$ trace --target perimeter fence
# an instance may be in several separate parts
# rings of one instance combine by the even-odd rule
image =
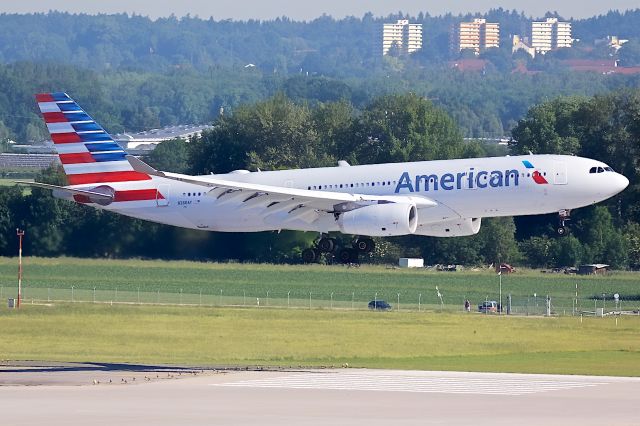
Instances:
[[[370,302],[386,301],[394,311],[465,312],[465,300],[470,302],[469,312],[480,312],[479,306],[485,302],[495,301],[500,305],[499,295],[491,295],[453,293],[443,294],[436,291],[421,292],[360,290],[356,291],[332,292],[291,290],[287,291],[228,289],[202,289],[196,292],[156,290],[156,291],[98,287],[90,288],[79,288],[72,286],[65,288],[23,287],[22,292],[22,304],[36,304],[60,302],[85,303],[228,307],[314,309],[357,310],[368,310]],[[612,294],[601,297],[573,297],[535,294],[529,295],[516,295],[502,294],[502,313],[511,315],[554,316],[590,314],[625,313],[640,315],[640,298],[627,299],[623,298],[613,299]],[[0,301],[17,297],[17,287],[0,286]],[[482,312],[489,314],[495,313],[489,309]]]

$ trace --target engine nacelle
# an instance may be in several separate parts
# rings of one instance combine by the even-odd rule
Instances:
[[[371,236],[395,236],[412,234],[416,231],[418,219],[416,205],[407,203],[384,203],[382,204],[375,204],[342,213],[338,220],[339,227],[343,233]]]
[[[422,225],[420,225],[416,230],[415,234],[419,235],[441,237],[454,237],[474,235],[479,232],[481,225],[481,218],[466,218],[464,219],[456,219]]]

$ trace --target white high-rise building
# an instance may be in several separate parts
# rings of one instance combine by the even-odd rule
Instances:
[[[547,18],[546,21],[539,22],[532,22],[531,31],[531,45],[536,52],[544,54],[551,50],[560,48],[571,47],[573,42],[571,31],[571,22],[559,22],[557,18]]]
[[[499,23],[487,23],[485,19],[476,18],[471,22],[462,22],[455,26],[452,41],[452,47],[454,52],[458,52],[467,49],[472,50],[477,54],[489,48],[495,47],[499,47]]]
[[[409,54],[417,51],[422,48],[422,24],[410,24],[408,20],[399,20],[395,23],[383,24],[382,45],[382,54],[387,55],[392,47],[395,46],[399,49],[400,53]]]

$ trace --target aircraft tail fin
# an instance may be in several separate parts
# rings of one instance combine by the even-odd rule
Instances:
[[[44,93],[35,95],[37,102],[52,139],[70,185],[99,184],[105,183],[139,181],[152,179],[149,175],[135,170],[126,158],[126,153],[101,126],[97,123],[72,99],[65,93]]]

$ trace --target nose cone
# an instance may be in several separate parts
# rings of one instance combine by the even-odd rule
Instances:
[[[613,193],[614,195],[619,193],[623,191],[629,184],[629,180],[623,175],[618,173],[617,172],[614,180],[613,178],[612,187]]]

